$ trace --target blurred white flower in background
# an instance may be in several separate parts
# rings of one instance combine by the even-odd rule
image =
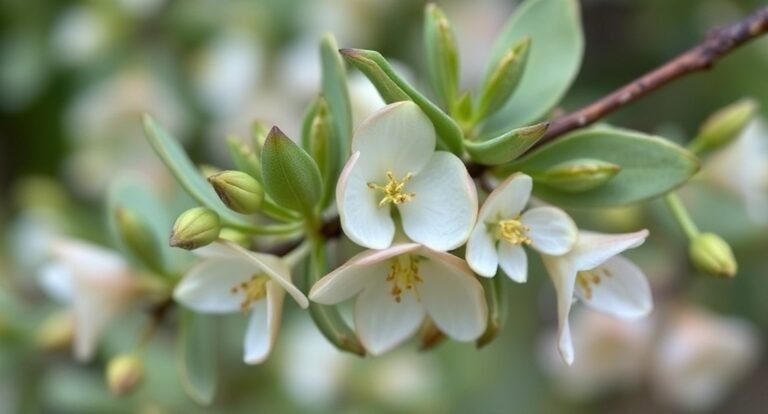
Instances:
[[[77,5],[70,7],[58,16],[51,33],[51,44],[54,57],[57,61],[67,66],[84,64],[92,60],[99,55],[106,52],[110,42],[112,33],[110,31],[109,22],[104,14],[99,12],[97,8],[86,5]]]
[[[708,180],[723,187],[733,193],[743,202],[750,217],[756,222],[762,224],[768,224],[768,126],[764,118],[756,118],[750,123],[736,140],[725,148],[714,154],[704,163],[703,174]]]
[[[654,353],[652,384],[654,390],[660,398],[682,409],[700,411],[715,408],[729,393],[754,367],[762,352],[762,346],[758,332],[750,322],[739,318],[718,316],[701,309],[687,308],[678,310],[670,316]]]

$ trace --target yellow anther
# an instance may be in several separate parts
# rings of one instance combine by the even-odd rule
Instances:
[[[497,223],[495,231],[497,239],[506,241],[514,245],[529,245],[533,242],[527,235],[530,229],[530,228],[522,224],[516,217],[515,219],[501,220]]]
[[[599,267],[589,271],[582,271],[578,272],[576,281],[579,286],[588,300],[592,298],[593,290],[595,286],[600,284],[603,279],[612,277],[613,275],[609,270],[603,267]]]
[[[404,291],[411,290],[419,301],[420,299],[417,287],[422,281],[419,275],[418,268],[418,264],[419,258],[409,254],[407,257],[399,256],[393,259],[391,263],[391,268],[386,280],[392,283],[391,293],[397,303],[401,302],[401,296]]]
[[[244,298],[240,306],[242,312],[247,312],[254,303],[262,299],[266,296],[266,283],[271,279],[265,275],[258,275],[258,274],[251,277],[248,281],[240,283],[232,287],[229,291],[233,294],[244,293]]]
[[[405,184],[412,179],[413,175],[412,173],[407,173],[402,180],[398,181],[392,172],[388,171],[386,175],[388,182],[382,186],[375,183],[368,183],[368,187],[377,191],[381,191],[384,195],[380,201],[378,206],[382,207],[390,203],[398,205],[411,200],[416,194],[413,192],[408,192],[404,191]]]

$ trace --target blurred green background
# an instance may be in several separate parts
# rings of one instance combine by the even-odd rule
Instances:
[[[649,321],[619,325],[579,314],[574,317],[592,337],[576,340],[577,364],[569,370],[555,357],[550,336],[555,326],[554,290],[537,260],[527,285],[508,285],[510,312],[502,337],[480,351],[469,345],[447,343],[428,353],[418,352],[415,342],[383,357],[361,359],[336,352],[313,328],[307,316],[289,303],[276,351],[266,364],[253,367],[240,363],[242,322],[237,316],[223,321],[227,329],[227,352],[222,355],[223,382],[213,407],[198,407],[183,394],[174,365],[173,316],[150,345],[146,385],[128,399],[110,398],[102,379],[105,360],[134,343],[147,316],[131,315],[114,327],[95,362],[75,365],[68,352],[46,352],[30,344],[39,326],[58,306],[43,297],[35,282],[39,233],[52,232],[109,244],[102,218],[104,190],[112,178],[128,170],[147,176],[170,198],[180,191],[144,140],[139,117],[149,112],[181,139],[197,163],[228,166],[224,139],[230,134],[247,136],[250,121],[260,118],[296,137],[304,108],[318,90],[317,43],[324,32],[335,33],[340,46],[376,49],[395,61],[416,83],[426,83],[421,38],[423,2],[407,0],[230,0],[108,0],[74,1],[4,0],[0,5],[0,390],[0,412],[100,413],[105,412],[308,412],[325,413],[434,412],[609,413],[686,412],[763,413],[768,405],[768,356],[761,352],[768,337],[768,256],[768,226],[751,221],[738,198],[700,179],[681,192],[702,230],[719,232],[733,245],[741,268],[735,280],[718,280],[699,275],[688,265],[685,240],[661,202],[607,211],[572,212],[581,227],[614,232],[650,227],[650,242],[629,254],[643,266],[654,286],[656,309]],[[711,28],[738,20],[766,3],[758,0],[665,1],[582,0],[581,4],[587,45],[582,70],[561,107],[567,112],[598,98],[699,42]],[[694,136],[699,124],[712,112],[745,96],[762,103],[761,116],[768,115],[768,40],[761,39],[738,50],[708,72],[687,77],[613,114],[606,121],[684,142]],[[463,86],[478,84],[494,37],[514,9],[516,2],[496,0],[440,1],[459,38]],[[356,123],[378,105],[365,80],[350,69]],[[675,371],[676,363],[690,357],[700,359]],[[694,389],[675,390],[674,383],[688,381]]]

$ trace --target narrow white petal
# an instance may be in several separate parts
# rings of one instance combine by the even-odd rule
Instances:
[[[398,206],[401,214],[404,232],[413,240],[435,250],[446,251],[459,247],[467,241],[477,217],[477,193],[473,182],[461,160],[451,153],[439,151],[434,154],[421,172],[415,176],[412,181],[406,184],[406,190],[415,193],[414,198]]]
[[[576,276],[576,270],[568,257],[560,256],[552,256],[542,255],[543,261],[556,290],[558,310],[558,346],[560,353],[564,360],[568,365],[572,365],[574,358],[574,353],[570,330],[569,315],[573,300],[574,288]]]
[[[307,308],[309,304],[307,297],[291,282],[291,274],[289,266],[282,260],[276,256],[247,250],[236,244],[229,243],[229,245],[236,253],[240,255],[240,260],[244,259],[250,262],[254,266],[275,281],[292,297],[301,308]]]
[[[409,173],[417,174],[424,167],[435,150],[436,138],[434,128],[431,122],[415,103],[408,101],[403,101],[388,105],[375,113],[363,123],[355,133],[352,142],[351,149],[353,153],[359,150],[363,178],[368,181],[386,180],[385,172],[392,172],[398,179]]]
[[[47,296],[63,304],[71,303],[74,297],[74,289],[71,271],[64,265],[60,263],[51,263],[42,268],[38,276],[38,283]]]
[[[496,241],[488,231],[484,223],[478,222],[467,243],[465,256],[468,263],[472,270],[478,274],[485,277],[493,277],[496,273],[499,261],[496,245]]]
[[[174,299],[186,307],[202,313],[214,313],[218,314],[236,312],[240,310],[240,306],[244,299],[242,292],[233,292],[232,289],[249,280],[254,276],[260,274],[261,270],[245,260],[237,260],[221,258],[210,258],[202,260],[189,271],[176,287],[174,291]]]
[[[425,313],[424,309],[412,292],[408,291],[403,292],[400,303],[396,302],[391,292],[391,283],[386,280],[387,276],[385,272],[369,283],[358,297],[355,306],[355,327],[360,340],[368,352],[373,355],[379,355],[388,351],[400,344],[415,333],[424,319]]]
[[[193,251],[198,257],[205,258],[235,258],[239,255],[232,249],[233,244],[226,241],[220,240],[194,250]]]
[[[561,255],[566,253],[572,249],[576,243],[578,238],[578,230],[576,225],[569,215],[562,210],[554,207],[541,207],[533,208],[522,214],[520,221],[529,228],[528,237],[532,240],[531,247],[542,253],[550,255]]]
[[[272,281],[267,283],[267,295],[265,300],[260,300],[253,304],[250,314],[249,323],[246,331],[244,345],[244,362],[248,364],[257,364],[263,362],[269,355],[273,347],[277,337],[281,318],[283,301],[285,292],[279,285]]]
[[[578,241],[573,250],[567,254],[573,261],[577,270],[589,270],[594,268],[605,262],[610,258],[628,249],[640,246],[644,242],[648,235],[648,230],[644,229],[633,233],[613,234],[608,234],[585,231],[580,231]]]
[[[528,265],[526,252],[522,246],[510,244],[504,241],[499,241],[499,263],[501,268],[508,277],[512,280],[519,283],[525,283],[527,280],[527,271]]]
[[[117,253],[113,251],[91,243],[70,239],[59,239],[52,243],[50,251],[52,256],[60,263],[67,268],[74,274],[86,274],[94,278],[110,278],[127,273],[128,266],[125,260]]]
[[[647,315],[653,309],[653,304],[650,286],[642,270],[631,261],[621,256],[614,256],[591,272],[601,279],[599,283],[591,284],[587,290],[578,283],[576,287],[577,297],[587,305],[600,312],[613,316],[626,319],[636,319]]]
[[[467,265],[463,261],[448,254],[435,252],[427,255],[428,259],[419,263],[419,270],[423,282],[419,287],[419,293],[424,307],[431,318],[440,330],[448,336],[457,341],[474,341],[485,331],[487,323],[487,305],[482,287]]]
[[[353,257],[346,263],[321,279],[311,288],[309,296],[312,301],[323,304],[335,304],[348,299],[359,292],[375,278],[385,278],[388,274],[390,267],[389,259],[399,255],[414,251],[421,247],[416,244],[398,244],[384,250],[377,251],[371,250],[363,252]]]
[[[497,187],[487,198],[480,211],[480,215],[481,221],[490,224],[494,224],[500,219],[512,219],[519,215],[528,202],[532,189],[532,180],[529,176],[518,173],[510,176]]]
[[[338,181],[336,196],[341,225],[344,232],[352,241],[362,246],[374,249],[382,249],[390,246],[395,235],[395,226],[392,219],[389,205],[379,206],[381,194],[368,187],[369,181],[360,170],[363,166],[359,152],[353,154],[345,166]]]

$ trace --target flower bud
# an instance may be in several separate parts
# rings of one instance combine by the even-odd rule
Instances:
[[[143,362],[141,358],[134,354],[122,354],[112,358],[108,363],[106,374],[107,385],[111,393],[116,396],[124,396],[130,393],[138,387],[143,379],[144,371]]]
[[[582,192],[594,189],[603,185],[615,176],[622,169],[619,165],[595,159],[580,159],[570,161],[557,165],[542,173],[533,175],[535,181],[559,190],[572,193]]]
[[[428,67],[434,90],[440,98],[445,107],[452,107],[457,94],[459,74],[458,53],[457,43],[449,22],[442,10],[434,4],[429,3],[426,7],[424,25],[424,39],[427,56]]]
[[[701,233],[692,240],[689,247],[689,255],[691,260],[698,270],[704,273],[712,276],[729,278],[734,277],[737,271],[737,264],[730,246],[719,235],[712,233]]]
[[[225,205],[234,211],[244,214],[252,214],[259,211],[263,197],[263,190],[261,184],[254,178],[244,172],[231,170],[218,173],[207,178],[220,198]]]
[[[130,209],[121,207],[114,208],[115,223],[121,239],[127,249],[138,259],[150,268],[155,270],[163,268],[163,261],[158,244],[159,242],[155,237],[147,222]]]
[[[752,118],[757,109],[757,103],[749,99],[744,99],[719,110],[710,116],[702,125],[698,134],[689,145],[689,149],[695,153],[699,153],[711,151],[718,149],[730,143],[740,135],[743,130]]]
[[[74,318],[71,312],[65,311],[60,311],[46,318],[39,327],[36,333],[36,342],[39,347],[46,351],[54,351],[69,348],[73,342],[75,325],[74,324]]]
[[[531,38],[525,38],[511,47],[504,53],[494,68],[489,74],[485,82],[481,96],[479,100],[477,111],[478,118],[482,119],[494,113],[504,106],[517,88],[523,74],[526,65],[531,44]]]
[[[332,138],[332,123],[327,102],[322,97],[317,100],[316,109],[312,118],[308,122],[308,130],[306,136],[308,141],[304,147],[315,161],[322,176],[326,177],[329,172],[331,151],[331,147],[329,143]]]
[[[174,224],[170,237],[170,246],[190,250],[210,244],[218,238],[220,230],[220,224],[218,215],[213,211],[204,207],[195,207],[184,212],[179,216]]]

